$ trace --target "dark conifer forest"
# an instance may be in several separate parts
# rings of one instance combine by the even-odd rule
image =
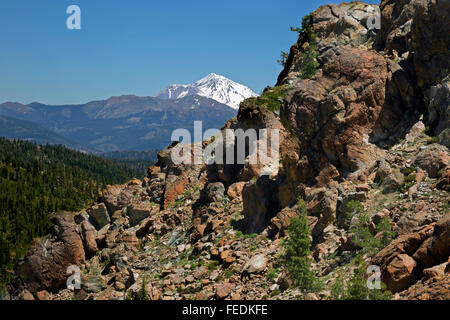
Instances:
[[[60,145],[37,145],[29,142],[17,140],[9,140],[0,138],[0,286],[11,279],[11,272],[17,259],[24,255],[33,238],[45,235],[50,226],[49,214],[61,210],[78,211],[96,201],[102,189],[109,184],[123,183],[133,178],[143,178],[146,174],[144,161],[131,161],[106,159],[96,156],[72,150]]]

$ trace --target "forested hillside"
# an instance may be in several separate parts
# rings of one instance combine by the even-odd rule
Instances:
[[[28,142],[17,140],[7,140],[0,137],[0,285],[9,279],[11,269],[16,259],[25,253],[28,245],[33,238],[44,235],[50,227],[48,217],[50,213],[61,210],[75,211],[80,210],[96,200],[101,190],[108,184],[123,183],[134,177],[141,178],[147,173],[142,168],[142,163],[138,166],[124,161],[116,161],[82,153],[60,146],[47,145],[41,146]]]
[[[158,150],[149,150],[147,151],[120,151],[106,152],[101,154],[102,157],[113,159],[129,160],[150,161],[156,162],[157,158]]]

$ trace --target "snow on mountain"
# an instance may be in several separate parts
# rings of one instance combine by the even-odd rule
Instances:
[[[198,95],[213,99],[219,102],[238,110],[240,102],[247,98],[257,96],[257,94],[247,87],[217,74],[212,73],[193,84],[184,85],[178,84],[171,85],[156,95],[157,98],[164,99],[177,99],[192,95]]]

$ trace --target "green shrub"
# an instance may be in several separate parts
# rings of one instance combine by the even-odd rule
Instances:
[[[268,280],[273,280],[277,278],[278,276],[277,270],[275,269],[271,269],[267,274],[266,276]]]
[[[141,288],[137,293],[135,296],[133,300],[149,300],[149,296],[147,290],[146,291],[147,281],[145,277],[144,276]]]
[[[406,176],[408,176],[416,171],[416,167],[415,166],[411,166],[409,167],[408,167],[403,170],[403,174]]]
[[[277,112],[280,110],[281,104],[280,99],[286,95],[287,91],[287,86],[283,85],[284,86],[279,86],[272,88],[266,88],[260,96],[256,98],[253,98],[253,100],[256,104],[265,108],[273,112]]]
[[[295,286],[299,287],[304,292],[312,292],[317,291],[320,287],[314,272],[311,268],[311,259],[308,257],[311,255],[310,246],[311,245],[310,234],[307,218],[307,211],[306,206],[303,200],[299,197],[298,204],[298,216],[292,218],[288,230],[288,238],[283,242],[284,252],[282,256],[282,263],[289,275],[293,281]]]
[[[347,208],[351,210],[348,214],[357,215],[357,222],[350,227],[349,231],[353,236],[352,241],[357,245],[361,247],[361,253],[372,256],[389,244],[395,236],[395,233],[391,229],[392,222],[390,218],[386,217],[381,220],[376,229],[377,233],[382,232],[382,238],[375,238],[369,230],[369,224],[371,220],[368,212],[364,210],[362,204],[357,201],[352,201],[347,204]]]
[[[223,276],[226,278],[230,278],[233,274],[234,271],[233,268],[230,268],[228,269],[223,272]]]
[[[210,271],[212,271],[216,269],[217,267],[218,269],[219,263],[218,261],[212,261],[214,262],[210,262],[207,266],[207,269]]]
[[[416,174],[414,173],[410,173],[412,174],[407,175],[404,180],[402,186],[400,187],[400,191],[403,193],[407,192],[415,183]]]
[[[270,297],[273,297],[279,295],[281,293],[280,289],[275,289],[270,295]]]
[[[281,51],[280,58],[277,62],[278,63],[284,67],[286,64],[286,62],[288,58],[289,54],[283,51]]]
[[[297,28],[291,27],[291,31],[298,32],[302,42],[306,42],[313,41],[316,37],[312,30],[313,19],[312,15],[307,15],[302,18],[302,24],[301,28]]]
[[[358,266],[354,271],[353,276],[347,281],[345,280],[345,276],[342,271],[338,273],[338,277],[331,288],[330,298],[334,300],[389,300],[393,297],[391,292],[386,290],[386,286],[381,282],[381,289],[369,289],[367,283],[367,269],[368,265],[362,259],[361,254],[355,258],[354,263]]]
[[[301,28],[295,28],[291,27],[291,31],[299,32],[299,42],[303,44],[309,43],[308,45],[302,54],[302,63],[299,71],[300,73],[300,77],[304,79],[308,79],[312,77],[317,71],[320,66],[319,62],[316,60],[319,54],[317,48],[317,44],[315,40],[316,36],[313,32],[312,29],[313,18],[312,15],[306,15],[302,20],[302,24]]]
[[[392,220],[388,217],[384,217],[378,224],[376,230],[377,233],[381,233],[382,237],[381,238],[377,240],[379,244],[379,249],[383,249],[384,248],[395,238],[396,234],[391,228],[392,224]]]
[[[315,41],[311,41],[308,46],[302,54],[302,63],[300,69],[300,77],[304,79],[309,79],[315,75],[320,66],[319,62],[317,60],[319,53],[317,49],[317,45]]]
[[[251,233],[253,234],[246,234],[244,235],[244,239],[253,239],[257,237],[259,235],[255,233]]]

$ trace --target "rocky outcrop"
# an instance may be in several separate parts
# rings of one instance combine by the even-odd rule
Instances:
[[[367,4],[360,2],[353,2],[349,4],[345,3],[338,5],[326,5],[322,6],[311,14],[313,23],[312,27],[314,32],[319,38],[319,42],[336,44],[336,46],[351,45],[356,47],[363,44],[370,46],[370,41],[375,37],[375,33],[370,30],[367,22],[376,14],[377,6]],[[290,53],[283,71],[279,74],[277,85],[289,83],[291,79],[296,79],[303,61],[301,54],[304,48],[305,37],[299,37],[299,41],[291,47]]]
[[[422,275],[426,275],[427,272],[423,273],[425,268],[430,268],[447,261],[450,255],[450,248],[448,244],[450,243],[450,216],[448,214],[434,225],[430,225],[422,229],[421,231],[400,236],[375,256],[372,262],[377,265],[381,266],[383,280],[390,291],[397,292],[405,290],[417,281]]]
[[[450,165],[450,158],[448,149],[443,146],[435,145],[427,148],[420,152],[417,156],[414,161],[414,165],[426,171],[431,178],[436,178],[440,176],[441,171],[445,168]]]
[[[54,225],[51,237],[47,238],[36,239],[31,245],[24,260],[19,262],[16,269],[16,273],[29,291],[34,292],[42,290],[56,291],[64,287],[68,276],[66,273],[69,266],[76,265],[80,265],[85,259],[85,253],[82,240],[78,229],[74,221],[73,214],[68,212],[61,212],[52,216],[51,219]]]
[[[150,299],[245,299],[287,298],[328,299],[341,270],[353,271],[352,260],[359,252],[365,263],[378,265],[387,288],[396,294],[395,299],[437,298],[440,290],[445,298],[448,294],[449,231],[448,196],[450,182],[448,143],[448,31],[442,18],[448,7],[448,1],[416,0],[382,0],[381,5],[381,30],[371,27],[377,18],[377,6],[358,2],[322,6],[305,19],[298,41],[292,48],[275,88],[266,87],[262,97],[248,99],[241,103],[237,117],[229,120],[222,129],[277,129],[280,133],[280,158],[267,164],[249,162],[251,145],[246,143],[245,162],[238,164],[175,164],[171,156],[173,149],[181,146],[178,142],[159,152],[157,165],[148,168],[148,178],[106,188],[98,204],[75,215],[75,222],[57,223],[46,252],[36,241],[17,270],[24,285],[20,297],[31,298],[38,290],[58,291],[65,278],[46,269],[49,264],[79,264],[83,270],[82,289],[73,293],[68,289],[49,293],[49,298],[114,299],[137,297],[144,284]],[[330,275],[324,283],[326,287],[319,294],[307,295],[292,287],[293,282],[278,264],[291,220],[300,213],[299,197],[305,201],[311,238],[312,265],[317,277]],[[214,138],[185,146],[184,152],[193,160],[197,148],[215,145]],[[361,239],[359,233],[371,240],[365,243]]]
[[[279,204],[276,196],[277,188],[277,184],[272,180],[266,177],[250,182],[244,187],[242,194],[244,199],[244,206],[243,211],[246,222],[246,233],[262,232],[268,224],[270,220],[279,209]]]
[[[127,207],[126,213],[129,218],[130,226],[133,227],[146,218],[150,217],[151,214],[158,211],[159,208],[152,204],[147,202],[148,203],[144,202],[144,203],[135,204],[131,204],[131,205]]]
[[[108,225],[111,221],[110,217],[105,204],[104,203],[100,203],[95,205],[87,210],[88,213],[91,218],[97,227],[98,229],[102,229],[104,226]]]
[[[436,223],[432,236],[422,243],[422,244],[418,249],[413,255],[413,256],[424,268],[428,268],[439,264],[449,259],[450,253],[450,214],[447,214],[446,216]]]
[[[372,262],[376,265],[380,266],[382,270],[382,280],[387,285],[388,289],[394,292],[402,291],[414,283],[417,279],[419,273],[415,269],[417,265],[416,261],[411,256],[416,251],[429,235],[432,231],[434,229],[430,226],[417,233],[407,234],[399,237],[376,255]]]
[[[414,67],[419,87],[426,87],[435,85],[441,83],[443,79],[447,78],[450,73],[450,38],[447,36],[450,32],[450,26],[447,22],[450,14],[450,3],[447,1],[417,0],[412,2],[415,7],[411,27],[412,50],[414,51]]]
[[[394,20],[400,20],[408,27],[403,30],[404,37],[408,40],[402,49],[410,53],[415,52],[409,60],[414,70],[414,74],[417,79],[417,84],[421,89],[427,111],[427,120],[434,132],[439,138],[440,143],[449,147],[450,143],[449,136],[449,96],[450,52],[450,39],[446,35],[450,33],[450,26],[446,22],[450,13],[450,5],[448,1],[414,0],[412,1],[395,1],[395,10],[388,15],[385,25],[389,25]],[[394,3],[394,1],[383,1],[381,6],[383,10],[383,3]],[[389,9],[381,11],[389,14]]]
[[[327,190],[324,188],[320,188],[311,191],[306,199],[308,212],[308,214],[314,217],[317,217],[317,221],[314,226],[312,233],[313,238],[315,241],[322,236],[324,230],[328,225],[336,220],[336,211],[338,199],[338,191],[335,189]]]

